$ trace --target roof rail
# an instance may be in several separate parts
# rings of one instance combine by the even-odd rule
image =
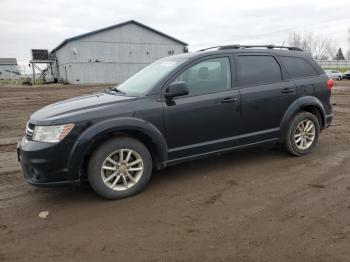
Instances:
[[[199,50],[197,51],[205,51],[211,49],[217,48],[218,50],[235,49],[255,48],[259,48],[276,49],[287,49],[293,51],[304,51],[300,48],[296,47],[284,46],[266,45],[244,45],[234,44],[236,45],[232,45],[216,46],[207,48]]]

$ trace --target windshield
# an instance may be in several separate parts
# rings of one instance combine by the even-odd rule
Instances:
[[[117,90],[130,96],[141,96],[146,94],[150,90],[161,80],[168,74],[173,70],[188,59],[178,58],[173,58],[169,57],[162,59],[158,60],[151,64],[147,66],[132,76],[124,82],[115,88]]]

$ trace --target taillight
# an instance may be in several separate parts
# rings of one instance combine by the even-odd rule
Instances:
[[[330,91],[332,89],[334,85],[334,81],[332,79],[328,79],[330,80],[327,80],[326,84],[327,82],[327,87]]]

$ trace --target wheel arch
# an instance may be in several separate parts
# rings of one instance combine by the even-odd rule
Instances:
[[[321,128],[323,128],[325,125],[325,116],[321,109],[318,106],[314,105],[303,105],[305,106],[301,106],[300,109],[301,111],[305,111],[311,113],[316,116],[319,122]]]
[[[288,125],[290,121],[294,115],[301,111],[305,111],[309,112],[313,114],[318,118],[320,123],[320,127],[322,128],[324,127],[326,122],[325,119],[325,111],[323,106],[320,100],[317,98],[313,96],[303,96],[298,99],[291,104],[285,113],[280,124],[281,135],[284,136],[286,133],[288,126]]]
[[[167,146],[166,141],[161,132],[153,125],[145,120],[134,118],[119,118],[117,119],[112,119],[100,122],[87,128],[80,136],[74,145],[70,155],[69,168],[72,173],[79,174],[79,176],[83,175],[86,167],[86,164],[94,150],[105,141],[114,137],[123,136],[133,137],[141,142],[147,147],[151,154],[154,166],[156,169],[160,169],[164,167],[167,160]]]

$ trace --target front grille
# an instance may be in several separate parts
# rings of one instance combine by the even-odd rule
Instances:
[[[33,135],[34,127],[34,125],[29,123],[29,121],[26,126],[25,133],[25,137],[29,140],[31,140]]]

